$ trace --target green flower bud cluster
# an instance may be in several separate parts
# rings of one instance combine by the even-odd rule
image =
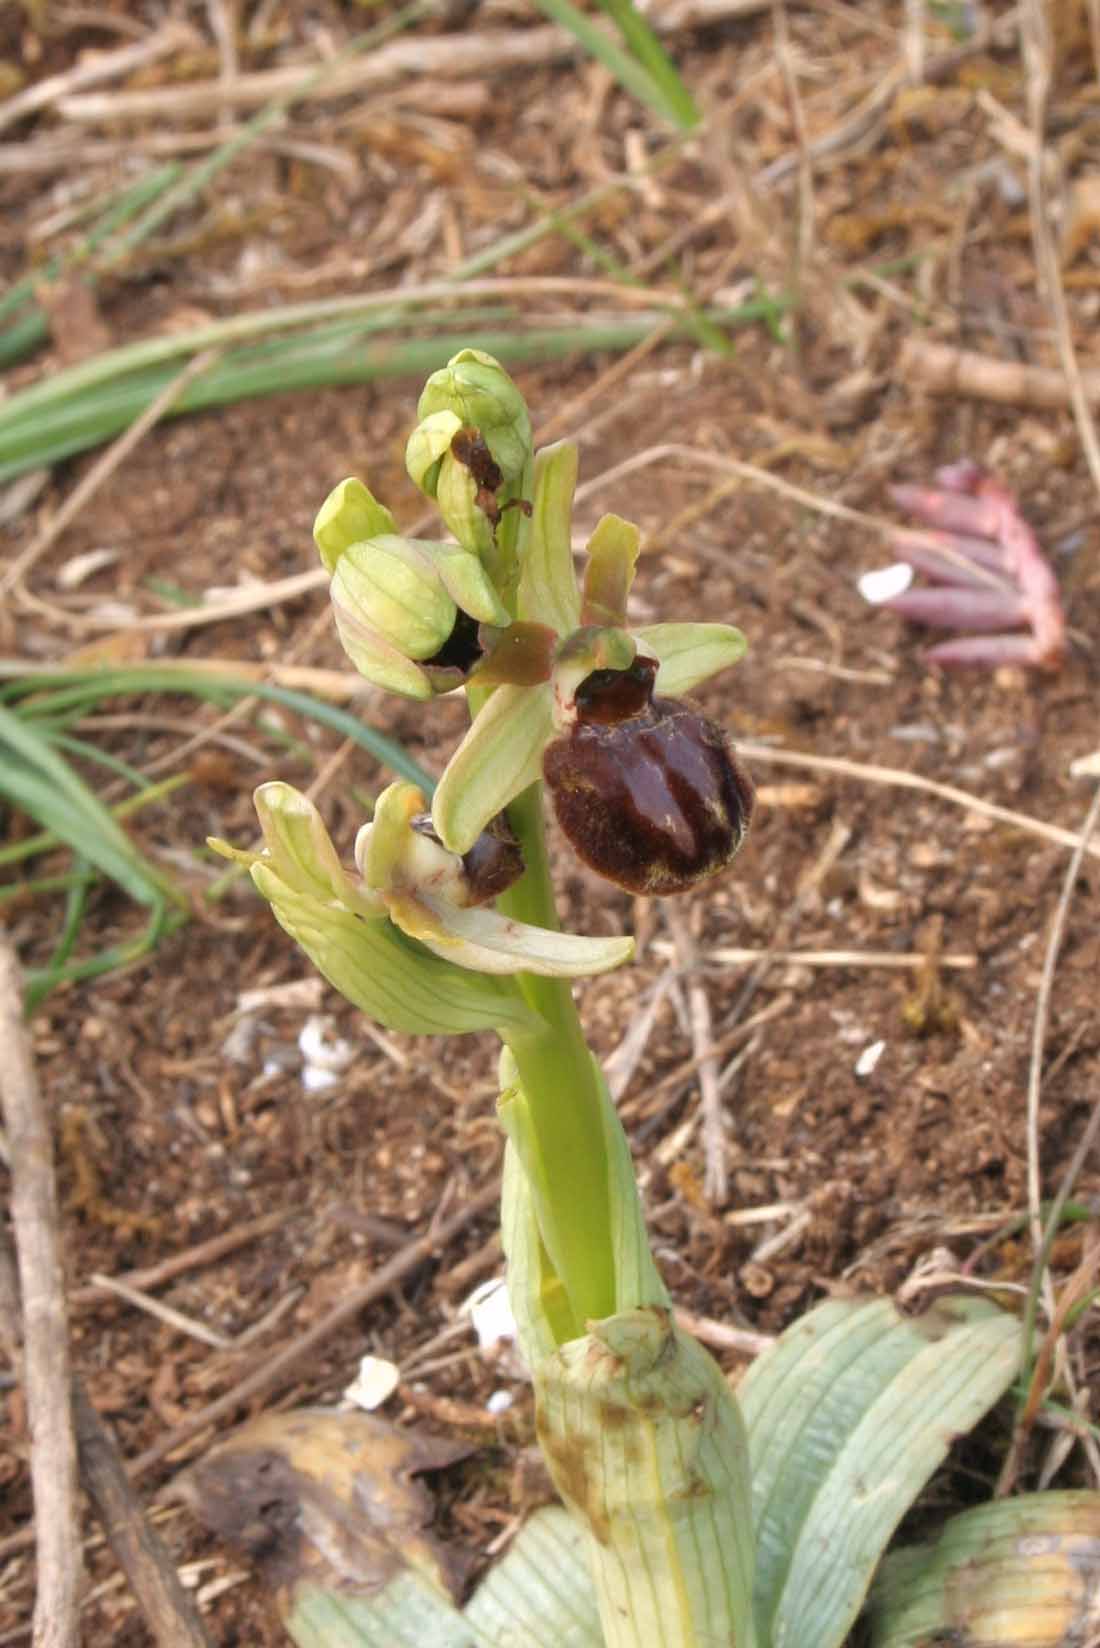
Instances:
[[[418,422],[406,446],[406,466],[411,479],[438,507],[443,520],[462,546],[492,556],[502,511],[521,495],[521,487],[531,456],[532,431],[526,405],[514,383],[490,355],[468,348],[428,379],[418,405]]]

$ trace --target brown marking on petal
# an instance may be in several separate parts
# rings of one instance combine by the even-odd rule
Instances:
[[[652,701],[653,688],[659,666],[655,660],[639,655],[626,670],[603,669],[595,670],[580,683],[575,694],[575,702],[579,721],[587,723],[617,723],[637,714],[648,707]]]
[[[468,906],[477,906],[489,903],[520,879],[525,868],[521,849],[503,813],[498,813],[489,823],[462,859],[466,881]],[[410,823],[411,830],[442,846],[430,812],[412,816]]]
[[[480,905],[492,901],[522,877],[525,868],[522,851],[503,814],[497,814],[462,859],[470,890],[470,903]]]

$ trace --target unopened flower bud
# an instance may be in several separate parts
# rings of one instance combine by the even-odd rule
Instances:
[[[314,524],[313,535],[322,563],[329,572],[333,572],[340,557],[351,545],[379,535],[396,533],[396,525],[390,512],[377,501],[361,481],[353,477],[344,480],[335,487],[319,510]]]
[[[458,685],[481,656],[476,627],[482,623],[502,628],[510,619],[476,556],[453,545],[403,538],[396,534],[385,534],[347,547],[336,562],[331,591],[338,631],[346,652],[360,673],[385,689],[420,700]]]
[[[640,655],[627,670],[597,670],[576,688],[576,723],[544,749],[543,772],[558,822],[579,857],[595,871],[629,891],[659,896],[684,891],[724,869],[740,847],[752,816],[755,792],[750,778],[737,761],[725,730],[679,700],[652,697],[657,663]]]
[[[461,425],[479,432],[500,471],[504,485],[519,479],[531,455],[532,437],[529,415],[522,394],[502,366],[491,355],[475,349],[462,349],[445,367],[430,376],[418,402],[418,419],[425,420],[443,411],[455,415]]]

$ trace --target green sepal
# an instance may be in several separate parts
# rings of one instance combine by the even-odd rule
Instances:
[[[554,732],[549,688],[502,686],[494,690],[449,761],[433,797],[432,814],[436,832],[449,851],[466,854],[492,818],[541,775],[543,750]]]
[[[315,519],[313,535],[322,562],[328,572],[333,573],[340,558],[351,545],[378,535],[395,533],[397,529],[392,514],[374,498],[367,487],[358,478],[348,477],[335,487],[322,505]]]
[[[434,690],[432,681],[423,669],[356,616],[355,612],[334,597],[333,610],[337,632],[342,648],[357,672],[374,685],[385,691],[419,701],[431,699]],[[462,684],[456,680],[448,683],[448,687]]]
[[[354,543],[341,555],[333,573],[331,594],[339,616],[354,623],[357,629],[378,635],[382,641],[413,662],[433,657],[450,637],[457,617],[457,605],[442,583],[430,546],[392,534]]]
[[[208,845],[221,856],[242,864],[250,870],[257,864],[267,865],[280,882],[296,893],[323,903],[336,901],[368,920],[385,917],[384,906],[345,871],[318,810],[308,798],[283,781],[271,781],[258,787],[252,796],[264,839],[263,849],[240,849],[216,838],[208,838]]]
[[[518,540],[521,565],[517,599],[517,616],[522,620],[547,624],[563,637],[576,629],[580,616],[580,595],[573,563],[572,542],[572,501],[577,479],[578,455],[575,444],[564,442],[540,450],[534,463],[532,511],[530,518],[522,523]]]
[[[531,1029],[538,1021],[512,982],[493,980],[445,962],[403,935],[388,919],[365,920],[339,905],[325,904],[288,888],[267,864],[256,862],[251,877],[285,931],[300,945],[321,974],[350,1002],[387,1029],[407,1034],[462,1034],[491,1029],[503,1035]]]
[[[613,514],[601,518],[588,542],[582,596],[581,625],[622,626],[626,623],[626,603],[633,580],[640,544],[640,532],[637,526]]]
[[[655,658],[660,664],[654,690],[662,696],[677,697],[690,690],[712,675],[737,663],[747,650],[747,641],[741,631],[730,625],[714,623],[669,622],[632,629],[640,654]]]
[[[501,1034],[531,1034],[542,1027],[542,1020],[526,1006],[517,986],[456,967],[405,936],[390,920],[384,897],[345,871],[315,805],[290,785],[274,781],[257,789],[254,800],[266,843],[262,851],[243,851],[212,840],[214,850],[248,866],[256,889],[268,900],[278,921],[307,954],[324,977],[350,1001],[390,1030],[416,1034],[458,1034],[493,1028]],[[395,810],[418,791],[409,784],[394,784],[387,793]]]

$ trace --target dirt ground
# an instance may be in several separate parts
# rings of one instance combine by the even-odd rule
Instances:
[[[617,380],[611,353],[516,368],[536,422],[581,443],[580,533],[609,508],[638,520],[647,538],[633,605],[638,620],[695,616],[737,622],[751,642],[747,661],[701,690],[701,704],[748,745],[761,800],[750,840],[729,875],[670,909],[599,884],[555,841],[566,924],[580,932],[638,932],[638,964],[578,988],[593,1045],[611,1056],[659,991],[652,1027],[622,1098],[661,1264],[679,1305],[709,1320],[773,1334],[829,1292],[897,1291],[924,1262],[1006,1285],[1026,1281],[1031,1254],[1014,1221],[1027,1205],[1025,1099],[1038,984],[1070,849],[980,810],[981,801],[1076,832],[1092,792],[1069,768],[1100,745],[1100,507],[1070,408],[934,394],[899,354],[911,342],[937,342],[1021,367],[1059,367],[1050,311],[1036,273],[1028,206],[1028,107],[1011,7],[928,7],[921,68],[900,5],[790,5],[785,49],[766,8],[675,29],[669,43],[709,122],[651,177],[640,171],[668,134],[596,68],[566,54],[497,74],[494,39],[542,23],[511,2],[418,25],[425,41],[451,28],[484,33],[485,68],[411,94],[302,104],[278,141],[255,148],[99,290],[96,310],[7,377],[12,389],[80,351],[279,301],[436,279],[490,241],[619,178],[629,183],[585,215],[582,235],[548,234],[495,273],[607,279],[599,253],[654,289],[729,308],[763,290],[795,296],[780,336],[761,323],[738,330],[724,357],[692,339],[660,339]],[[205,836],[251,839],[253,786],[276,774],[306,788],[340,749],[336,736],[281,712],[253,710],[189,757],[193,782],[131,825],[137,840],[195,889],[197,915],[139,967],[51,995],[33,1019],[33,1039],[57,1132],[76,1365],[128,1458],[142,1454],[304,1332],[416,1237],[492,1185],[501,1160],[490,1040],[383,1038],[329,990],[320,988],[245,882],[214,908],[197,903],[213,872]],[[312,567],[311,518],[332,483],[358,472],[407,524],[419,511],[400,459],[419,386],[402,381],[273,397],[158,426],[98,491],[27,581],[58,613],[94,614],[110,598],[137,615],[167,610],[161,596],[279,579]],[[829,503],[900,523],[888,487],[971,457],[1003,478],[1041,539],[1061,585],[1072,641],[1059,671],[937,670],[923,658],[928,635],[860,599],[856,577],[891,558],[880,531],[667,454],[616,480],[614,467],[663,443],[742,460]],[[511,1468],[532,1430],[529,1392],[481,1360],[455,1309],[499,1264],[491,1209],[239,1413],[338,1400],[365,1352],[393,1359],[404,1379],[386,1414],[477,1441],[483,1452],[449,1477],[456,1534],[482,1550],[512,1517]],[[1100,1091],[1100,860],[1084,856],[1053,982],[1039,1121],[1043,1195],[1054,1194]],[[1077,187],[1097,173],[1100,119],[1085,7],[1060,6],[1048,122],[1071,332],[1084,368],[1099,368],[1100,240]],[[230,621],[127,635],[151,657],[344,666],[320,591]],[[221,1646],[285,1641],[260,1585],[177,1506],[154,1513]],[[0,26],[33,82],[153,28],[144,6],[95,13],[0,6]],[[28,1639],[32,1555],[17,1540],[31,1513],[23,1404],[6,1377],[0,1452],[0,1644]],[[119,164],[89,151],[83,167],[0,172],[2,268],[13,279],[49,217]],[[363,25],[354,9],[276,3],[240,16],[241,69],[311,60]],[[161,761],[215,718],[192,700],[126,700],[89,736],[139,768]],[[121,1276],[264,1218],[250,1240],[152,1290],[220,1337],[210,1345],[90,1286],[92,1275]],[[463,724],[459,701],[424,707],[366,694],[362,713],[438,772]],[[86,1640],[136,1648],[152,1641],[102,1545],[92,1541]],[[356,748],[330,769],[318,803],[345,852],[386,773]],[[709,1199],[696,1055],[720,1047],[728,1192]],[[0,623],[7,658],[60,660],[89,639],[14,601]],[[197,42],[118,87],[216,80],[215,7],[186,9]],[[307,1092],[297,1038],[317,1010],[357,1053],[335,1086]],[[938,1483],[938,1510],[988,1493],[1004,1446],[1003,1427]],[[520,325],[567,323],[615,304],[576,287],[519,296]],[[9,928],[28,966],[50,954],[61,910],[41,897],[9,911]],[[13,555],[88,470],[88,457],[56,468],[0,550]],[[140,917],[117,889],[94,897],[88,946],[135,931]],[[61,104],[4,133],[0,150],[81,136]],[[142,1475],[145,1500],[229,1427],[229,1415]],[[57,575],[74,556],[106,547],[117,557],[67,595]],[[1072,1337],[1074,1365],[1086,1389],[1098,1355],[1088,1316]],[[1059,1242],[1056,1282],[1081,1263],[1087,1222]],[[92,124],[95,141],[142,143],[152,126]],[[897,771],[969,793],[973,806],[891,780]],[[689,982],[704,990],[711,1040],[693,1039]],[[240,993],[300,985],[270,997],[240,1033]],[[502,1383],[516,1398],[507,1421],[490,1420],[485,1399]],[[1074,1191],[1095,1212],[1100,1176],[1094,1156]],[[1071,1451],[1055,1485],[1088,1482],[1080,1450]],[[853,763],[848,771],[785,763],[790,752]],[[965,37],[964,13],[997,25],[986,44]],[[206,131],[200,115],[157,131]]]

